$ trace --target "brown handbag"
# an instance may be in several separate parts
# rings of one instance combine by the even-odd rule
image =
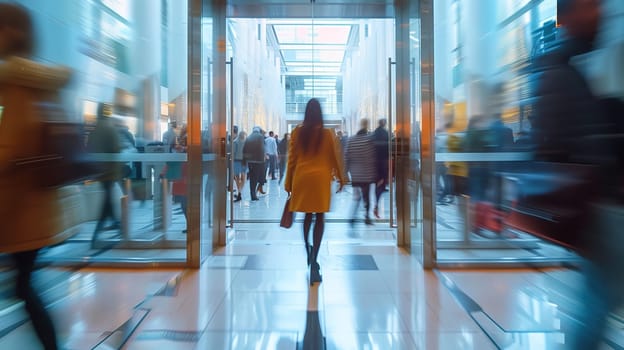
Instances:
[[[294,212],[289,209],[290,201],[290,196],[289,196],[286,201],[284,207],[280,222],[280,227],[286,228],[290,228],[292,226],[294,219]]]

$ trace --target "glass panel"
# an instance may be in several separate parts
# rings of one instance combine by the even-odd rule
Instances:
[[[40,256],[41,260],[59,263],[112,262],[169,262],[184,264],[186,260],[186,221],[184,213],[186,194],[186,172],[187,76],[187,51],[187,32],[188,8],[187,1],[150,1],[149,6],[143,1],[99,0],[43,3],[16,0],[32,12],[37,29],[36,60],[72,67],[74,74],[71,85],[61,96],[69,120],[85,123],[87,144],[100,161],[107,174],[78,184],[59,189],[57,204],[61,212],[62,229],[68,231],[69,238],[61,244],[45,249]],[[169,76],[168,85],[163,82],[163,72]]]
[[[409,142],[409,166],[407,174],[407,189],[409,193],[409,229],[411,241],[411,252],[416,256],[419,261],[424,262],[423,217],[423,201],[421,168],[421,146],[423,125],[422,121],[423,113],[421,94],[422,89],[420,76],[422,64],[421,57],[421,20],[410,15],[409,22],[409,63],[410,71],[409,79],[410,89],[410,108],[409,112],[410,118],[409,122],[411,131]]]
[[[530,110],[527,70],[535,56],[541,53],[555,37],[554,22],[546,21],[554,19],[555,0],[536,1],[460,0],[436,1],[434,30],[435,38],[435,81],[436,110],[435,131],[436,171],[434,183],[436,192],[438,262],[490,262],[494,263],[547,262],[555,263],[575,258],[573,254],[562,248],[546,243],[527,233],[510,229],[507,225],[507,219],[517,200],[518,185],[510,171],[524,171],[522,160],[529,159],[522,146],[530,127],[527,116]],[[458,52],[456,63],[451,52]]]
[[[214,127],[216,104],[214,88],[216,71],[219,67],[216,63],[219,58],[215,57],[216,46],[214,40],[216,27],[216,23],[223,23],[214,19],[218,12],[207,4],[203,4],[201,20],[201,37],[200,41],[201,53],[200,61],[201,73],[200,92],[201,142],[202,164],[200,194],[201,207],[200,218],[200,258],[202,262],[212,254],[215,237],[215,231],[218,231],[218,223],[215,223],[215,183],[217,151],[213,142],[218,136],[218,130]]]

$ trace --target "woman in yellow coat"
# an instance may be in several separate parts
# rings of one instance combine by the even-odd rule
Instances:
[[[305,213],[303,228],[304,241],[310,269],[310,283],[321,282],[320,267],[317,261],[318,254],[324,231],[324,213],[328,212],[330,208],[332,179],[335,175],[341,183],[338,192],[342,190],[345,183],[342,166],[342,159],[340,151],[332,131],[323,127],[323,119],[321,107],[319,101],[313,98],[307,103],[303,124],[293,130],[288,151],[289,157],[285,183],[285,189],[291,196],[290,211]],[[314,215],[315,223],[313,233],[313,246],[309,245],[308,237]]]
[[[31,277],[36,257],[40,248],[58,243],[68,238],[69,231],[61,232],[61,218],[57,203],[55,190],[44,189],[37,185],[35,173],[30,172],[12,171],[10,166],[13,160],[38,154],[42,141],[40,137],[43,125],[36,104],[45,100],[68,82],[71,73],[66,68],[47,66],[28,59],[33,50],[33,28],[29,13],[19,5],[4,3],[0,5],[0,89],[0,103],[3,107],[0,121],[0,220],[3,226],[0,235],[0,252],[9,253],[16,264],[16,293],[19,298],[24,300],[26,309],[30,316],[34,329],[46,350],[57,349],[57,340],[53,324],[41,300],[31,283]]]

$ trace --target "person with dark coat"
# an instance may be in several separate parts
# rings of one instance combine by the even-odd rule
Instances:
[[[377,168],[376,189],[375,193],[376,197],[374,212],[375,217],[379,219],[378,207],[380,198],[383,193],[387,191],[386,186],[388,185],[389,177],[389,133],[386,129],[386,119],[380,119],[378,122],[378,126],[373,133],[373,137],[375,145],[376,163]]]
[[[613,157],[619,150],[609,143],[610,137],[596,137],[611,133],[608,121],[609,117],[603,111],[603,103],[593,93],[588,80],[572,61],[574,57],[593,51],[601,19],[601,2],[597,0],[558,0],[558,21],[564,34],[563,39],[558,48],[542,57],[536,86],[534,111],[531,121],[531,137],[536,149],[536,159],[549,162],[568,169],[579,163],[589,164],[596,168],[597,178],[588,180],[589,190],[570,193],[575,199],[565,201],[566,210],[574,210],[582,214],[585,225],[576,225],[561,231],[562,235],[575,238],[575,247],[586,259],[582,268],[584,281],[577,291],[578,308],[574,314],[575,320],[566,331],[566,348],[575,350],[600,348],[609,313],[621,306],[624,296],[624,250],[621,243],[622,206],[614,203],[622,203],[623,198],[611,180],[620,180],[623,174],[612,171]],[[573,175],[566,171],[567,176]]]
[[[353,190],[354,207],[351,222],[351,226],[356,222],[355,218],[359,205],[360,200],[363,201],[365,212],[365,225],[373,225],[369,216],[370,202],[369,200],[370,186],[378,177],[378,165],[375,160],[375,147],[373,139],[368,131],[368,119],[361,119],[360,130],[353,136],[348,141],[345,151],[345,170],[350,176]]]
[[[100,232],[104,230],[120,230],[120,221],[114,216],[113,201],[113,192],[114,186],[121,177],[121,170],[120,163],[116,162],[103,162],[99,164],[102,174],[98,179],[104,191],[101,212],[92,237],[92,245],[96,242]],[[109,154],[120,153],[121,149],[118,132],[114,125],[111,117],[112,113],[112,106],[104,103],[99,103],[97,113],[97,119],[95,129],[88,135],[87,150],[91,153],[107,153]],[[109,218],[113,223],[109,226],[104,226]]]
[[[283,137],[280,141],[278,145],[279,163],[280,168],[279,170],[280,174],[278,184],[281,184],[283,178],[286,171],[286,167],[288,159],[288,144],[290,140],[290,136],[289,133],[285,133]]]
[[[254,127],[252,132],[245,141],[243,148],[243,163],[247,165],[249,170],[250,186],[251,201],[257,201],[258,199],[257,193],[263,182],[262,181],[265,176],[265,162],[266,158],[264,137],[259,126]]]

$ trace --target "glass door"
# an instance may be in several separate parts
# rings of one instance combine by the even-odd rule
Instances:
[[[410,248],[412,253],[427,267],[431,267],[433,262],[429,247],[432,221],[431,207],[427,202],[431,195],[430,155],[430,134],[428,130],[431,126],[432,111],[428,107],[432,87],[428,86],[432,77],[429,71],[431,62],[428,57],[427,45],[433,37],[425,35],[427,31],[424,17],[428,16],[427,7],[431,2],[421,1],[419,3],[411,2],[398,2],[396,10],[397,23],[396,28],[397,43],[396,48],[396,131],[393,142],[394,154],[394,166],[396,174],[396,199],[398,234],[398,244]]]

